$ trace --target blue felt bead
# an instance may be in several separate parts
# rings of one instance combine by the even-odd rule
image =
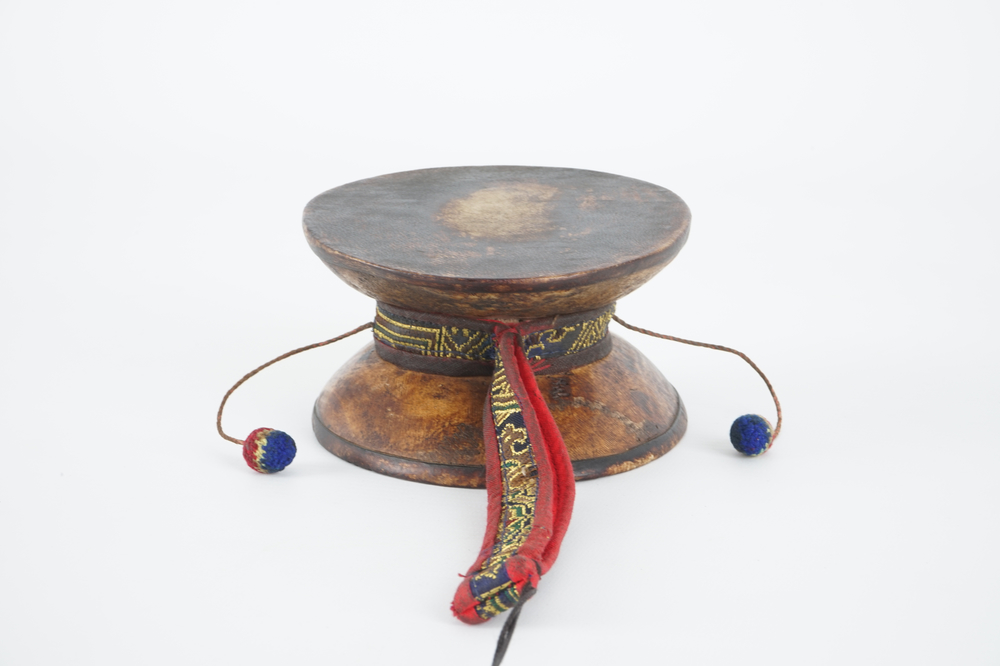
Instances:
[[[284,432],[268,428],[259,428],[251,433],[244,444],[244,458],[250,467],[256,471],[263,473],[274,473],[282,470],[292,462],[296,453],[296,446],[293,439]]]
[[[748,414],[738,417],[732,424],[730,432],[730,440],[737,451],[749,456],[757,456],[768,450],[771,446],[773,429],[770,423],[763,417],[753,414]]]
[[[294,440],[288,435],[282,431],[274,430],[267,437],[267,443],[265,449],[265,454],[262,460],[262,465],[271,471],[276,472],[282,470],[292,462],[296,454],[297,449]]]

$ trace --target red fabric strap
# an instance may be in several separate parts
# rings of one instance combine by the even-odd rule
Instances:
[[[494,330],[497,359],[493,383],[484,411],[484,435],[488,508],[486,533],[479,555],[456,594],[452,607],[456,616],[467,623],[479,623],[487,620],[516,603],[527,582],[536,588],[541,575],[547,572],[555,560],[570,520],[575,493],[575,485],[572,465],[560,432],[539,390],[532,367],[522,349],[522,338],[534,331],[526,325],[514,326],[498,325]]]

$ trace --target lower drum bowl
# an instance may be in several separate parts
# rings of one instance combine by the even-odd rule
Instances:
[[[313,417],[314,432],[323,446],[336,455],[359,466],[390,476],[439,485],[480,488],[485,486],[482,418],[491,377],[455,377],[417,372],[386,362],[371,344],[359,352],[332,377],[316,402]],[[687,422],[684,407],[675,389],[637,349],[615,335],[611,354],[600,360],[562,373],[537,375],[538,384],[568,448],[577,481],[626,472],[656,459],[672,449],[684,434]]]

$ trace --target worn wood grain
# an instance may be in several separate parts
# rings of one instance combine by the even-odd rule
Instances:
[[[411,371],[380,359],[372,346],[362,350],[333,376],[314,406],[314,431],[322,444],[337,455],[363,467],[394,476],[441,485],[481,487],[483,478],[482,414],[490,377],[451,377]],[[677,392],[639,351],[616,335],[611,353],[605,359],[561,373],[537,376],[539,387],[560,429],[579,479],[623,472],[649,462],[669,451],[685,432],[686,420]]]

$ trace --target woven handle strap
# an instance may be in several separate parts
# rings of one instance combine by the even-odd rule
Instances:
[[[456,592],[452,608],[458,618],[470,624],[483,622],[516,605],[527,584],[533,589],[555,560],[571,516],[575,490],[572,464],[558,428],[542,396],[521,343],[528,331],[519,327],[498,325],[493,333],[497,352],[490,392],[484,410],[484,435],[488,507],[487,528],[480,554]]]

